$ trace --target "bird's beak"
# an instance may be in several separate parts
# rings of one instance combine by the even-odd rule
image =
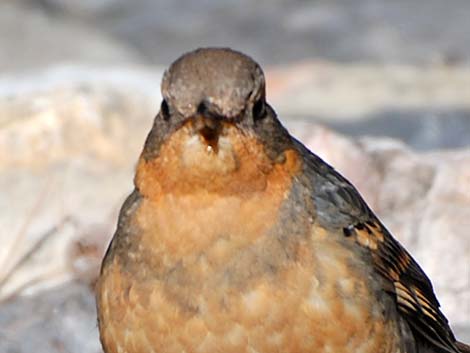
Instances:
[[[199,114],[194,117],[193,125],[195,132],[199,134],[203,140],[207,145],[213,151],[217,153],[218,149],[219,136],[222,130],[222,119],[218,117],[203,115],[204,114]]]

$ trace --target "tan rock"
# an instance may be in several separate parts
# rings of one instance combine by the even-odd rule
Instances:
[[[267,70],[267,94],[279,113],[284,115],[304,117],[316,116],[341,121],[359,120],[368,115],[386,109],[392,108],[398,110],[429,109],[470,108],[470,66],[436,66],[420,67],[396,64],[385,65],[357,64],[343,65],[320,61],[306,61],[286,67],[276,67]]]

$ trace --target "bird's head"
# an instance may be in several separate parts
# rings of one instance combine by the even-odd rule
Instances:
[[[153,169],[165,174],[167,181],[177,189],[193,188],[199,185],[207,189],[222,189],[228,184],[234,185],[237,190],[259,188],[266,182],[264,177],[278,164],[285,164],[287,159],[293,159],[286,153],[292,146],[292,139],[276,117],[275,113],[265,100],[265,77],[259,65],[249,57],[239,52],[224,48],[203,48],[183,55],[173,63],[165,73],[161,85],[163,99],[160,111],[155,119],[153,127],[147,139],[140,164],[145,164],[147,169]],[[179,187],[174,186],[175,178],[179,179]]]

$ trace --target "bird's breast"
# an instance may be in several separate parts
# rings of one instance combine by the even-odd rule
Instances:
[[[369,273],[357,271],[360,265],[349,249],[321,228],[316,227],[304,213],[297,219],[286,218],[285,213],[290,207],[288,193],[268,194],[269,186],[265,191],[250,197],[221,197],[208,192],[180,195],[166,195],[156,200],[142,200],[134,217],[135,227],[141,230],[135,240],[139,244],[125,255],[115,257],[104,270],[99,287],[100,325],[102,340],[116,352],[138,353],[152,348],[155,352],[260,352],[391,352],[395,341],[393,322],[388,323],[376,298],[370,291]]]

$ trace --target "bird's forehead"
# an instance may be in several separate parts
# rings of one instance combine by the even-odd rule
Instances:
[[[199,104],[204,101],[211,104],[223,116],[235,116],[244,108],[248,99],[264,94],[264,75],[258,64],[246,55],[229,49],[213,48],[207,48],[194,51],[184,55],[172,64],[165,74],[162,84],[162,93],[164,98],[176,109],[185,116],[195,113]]]

